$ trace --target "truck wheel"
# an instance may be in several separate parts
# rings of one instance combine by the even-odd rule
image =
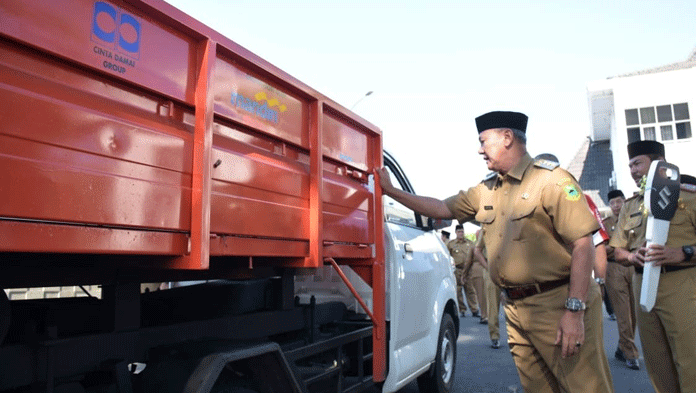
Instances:
[[[0,287],[0,345],[3,342],[9,329],[11,320],[11,311],[10,302],[4,290]]]
[[[213,393],[258,393],[254,390],[252,390],[240,387],[230,387],[232,386],[228,387],[215,388],[210,392]]]
[[[451,316],[447,313],[444,313],[440,329],[438,340],[438,346],[435,361],[430,370],[417,379],[420,392],[425,393],[435,392],[440,393],[447,393],[452,391],[456,361],[456,343],[455,326]]]

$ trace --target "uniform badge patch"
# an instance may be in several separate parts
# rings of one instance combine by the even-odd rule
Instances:
[[[564,191],[566,195],[566,199],[570,201],[576,201],[580,199],[581,195],[577,188],[573,184],[569,184],[564,187],[563,190]]]

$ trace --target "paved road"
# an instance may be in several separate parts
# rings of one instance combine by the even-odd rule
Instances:
[[[507,349],[506,340],[507,336],[504,327],[501,332],[501,349],[491,349],[487,326],[478,324],[478,318],[465,317],[460,319],[461,325],[458,347],[457,362],[455,378],[455,393],[494,393],[523,392],[511,355]],[[618,341],[618,334],[616,322],[609,320],[605,313],[604,320],[604,328],[605,344],[616,393],[653,393],[647,374],[643,367],[639,371],[631,370],[613,357]],[[415,382],[407,386],[398,393],[419,393]],[[501,321],[505,320],[501,310]],[[640,361],[643,366],[643,360],[641,355]]]

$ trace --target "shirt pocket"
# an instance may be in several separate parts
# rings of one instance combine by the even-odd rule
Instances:
[[[686,225],[689,220],[689,216],[688,215],[684,209],[677,209],[674,216],[670,222],[670,226],[679,226]]]
[[[495,210],[491,209],[492,210],[488,210],[484,209],[480,209],[476,214],[475,216],[475,220],[483,224],[492,224],[495,220],[496,213]]]
[[[630,249],[634,249],[641,246],[641,244],[634,244],[639,237],[643,237],[643,232],[641,229],[643,222],[643,214],[639,214],[628,218],[624,224],[623,230],[626,234],[627,244]]]
[[[669,238],[677,237],[682,238],[685,236],[689,238],[688,234],[693,233],[694,229],[689,216],[686,211],[682,209],[678,209],[670,222]]]
[[[509,228],[512,241],[524,241],[530,239],[533,235],[532,226],[533,218],[537,205],[534,201],[528,200],[517,204],[511,214]]]

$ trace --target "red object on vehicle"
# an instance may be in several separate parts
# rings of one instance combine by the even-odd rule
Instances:
[[[598,208],[589,195],[584,194],[591,211],[597,220],[601,228],[596,232],[595,236],[596,240],[595,241],[595,245],[605,242],[610,240],[610,237],[607,231],[605,226],[604,226],[602,218]]]
[[[160,0],[106,1],[84,0],[34,2],[8,0],[0,2],[0,213],[0,253],[37,254],[112,255],[109,268],[135,264],[127,256],[158,256],[156,269],[208,270],[211,256],[234,257],[228,263],[245,267],[265,264],[287,267],[319,267],[326,257],[350,266],[373,287],[375,326],[375,380],[383,380],[385,364],[384,255],[381,189],[368,186],[368,176],[382,164],[381,133],[376,127],[223,36]],[[55,270],[32,271],[35,286],[55,277]]]

